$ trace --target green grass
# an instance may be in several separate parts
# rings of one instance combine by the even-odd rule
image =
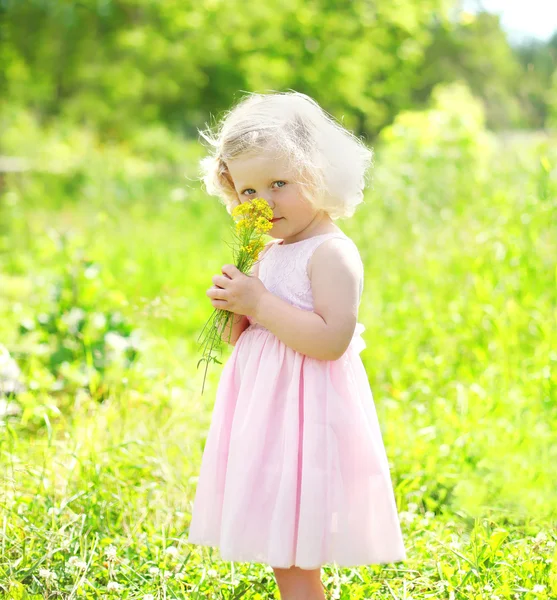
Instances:
[[[220,368],[212,364],[203,397],[195,339],[212,308],[204,292],[229,256],[225,241],[229,218],[219,201],[206,196],[192,179],[197,149],[188,143],[186,164],[140,176],[114,170],[114,156],[87,155],[66,174],[36,172],[8,177],[0,201],[0,340],[20,362],[27,389],[16,401],[21,413],[3,420],[0,429],[0,589],[6,598],[193,598],[279,598],[272,572],[266,565],[221,562],[218,550],[186,544],[194,492]],[[486,179],[471,173],[473,193],[449,187],[431,203],[377,153],[374,185],[353,219],[338,223],[358,245],[367,270],[360,314],[367,346],[362,355],[373,392],[389,461],[408,554],[407,562],[350,569],[323,568],[323,578],[332,599],[557,598],[556,540],[557,490],[556,320],[557,316],[557,155],[545,141],[499,147]],[[62,315],[70,294],[90,313],[118,311],[141,335],[141,349],[131,368],[115,360],[81,385],[80,363],[63,365],[58,387],[46,359],[53,352],[52,339],[21,333],[19,324],[44,312]],[[424,165],[415,171],[438,191],[444,182]],[[121,590],[106,591],[110,581],[121,585]],[[57,282],[62,292],[57,299],[51,293]],[[64,340],[76,341],[67,330]]]

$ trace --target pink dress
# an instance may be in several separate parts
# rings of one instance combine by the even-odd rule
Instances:
[[[222,371],[217,390],[211,423],[205,445],[190,524],[188,543],[218,547],[222,560],[265,563],[273,567],[314,569],[331,562],[343,567],[395,562],[407,559],[383,441],[367,376],[359,354],[366,345],[361,336],[364,326],[358,323],[350,346],[338,361],[317,360],[294,350],[248,316],[250,324],[240,336]],[[274,242],[259,261],[259,277],[269,291],[301,309],[311,311],[313,307],[311,285],[306,269],[313,251],[325,240],[338,236],[354,244],[344,233],[327,233],[286,245]]]

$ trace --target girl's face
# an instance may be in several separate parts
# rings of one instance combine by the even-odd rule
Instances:
[[[324,211],[318,209],[305,200],[301,192],[300,184],[296,183],[296,174],[289,166],[286,159],[268,151],[255,155],[247,155],[228,161],[227,165],[230,176],[240,202],[244,202],[258,197],[266,200],[272,208],[275,220],[272,229],[267,233],[273,237],[285,239],[295,237],[297,233],[302,232]]]

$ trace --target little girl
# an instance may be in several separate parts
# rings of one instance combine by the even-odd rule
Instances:
[[[213,306],[235,312],[231,333],[232,353],[222,370],[199,476],[188,539],[190,543],[219,547],[223,560],[268,563],[273,569],[282,598],[324,599],[320,567],[328,562],[346,567],[402,561],[406,556],[385,450],[368,379],[359,354],[366,345],[362,338],[363,324],[356,322],[363,289],[363,265],[356,244],[333,223],[336,218],[351,216],[362,199],[366,173],[373,155],[360,140],[337,123],[311,97],[295,92],[247,95],[226,115],[216,135],[202,133],[215,152],[202,160],[203,179],[209,193],[222,197],[229,213],[237,205],[261,196],[270,204],[274,215],[271,237],[249,276],[228,264],[212,280],[214,284],[207,292]]]

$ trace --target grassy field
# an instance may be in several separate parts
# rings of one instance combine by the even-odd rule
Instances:
[[[167,140],[155,131],[150,138],[134,141],[139,151],[90,145],[86,135],[51,133],[39,147],[31,134],[19,153],[34,157],[33,171],[6,176],[0,196],[0,341],[20,366],[22,387],[0,421],[0,590],[5,598],[242,598],[279,598],[270,566],[221,561],[217,550],[186,544],[194,490],[221,366],[211,366],[203,396],[195,339],[212,308],[204,292],[230,255],[225,242],[230,221],[224,207],[201,191],[195,179],[198,144]],[[556,532],[557,500],[557,348],[557,143],[543,137],[497,144],[486,165],[463,160],[455,173],[453,156],[437,156],[434,161],[418,155],[405,164],[393,160],[387,145],[377,147],[372,186],[354,218],[337,223],[358,244],[366,269],[360,319],[365,325],[366,348],[362,353],[381,424],[408,553],[407,562],[350,569],[323,567],[323,580],[332,599],[536,599],[557,597]]]

